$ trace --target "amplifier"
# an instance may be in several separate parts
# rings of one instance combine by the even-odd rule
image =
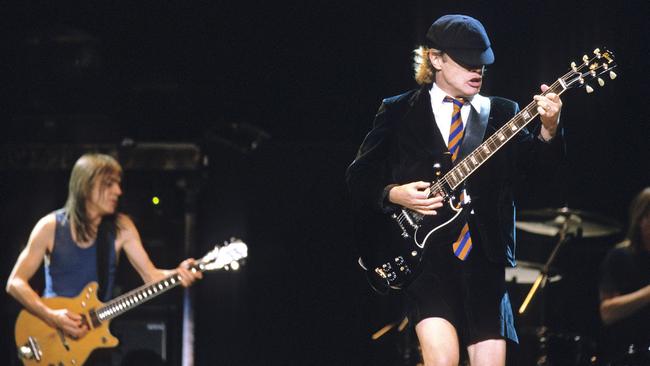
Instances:
[[[111,354],[112,365],[117,366],[143,365],[154,366],[166,364],[168,357],[167,347],[168,337],[168,331],[167,322],[163,320],[146,320],[124,319],[117,319],[111,323],[111,333],[118,338],[120,343],[116,351]]]

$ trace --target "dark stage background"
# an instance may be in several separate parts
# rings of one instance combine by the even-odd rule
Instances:
[[[122,209],[133,216],[156,265],[173,268],[183,257],[186,214],[196,214],[194,238],[189,254],[196,257],[233,235],[246,240],[251,256],[240,273],[211,273],[192,289],[195,303],[196,328],[195,361],[197,365],[401,365],[409,334],[392,332],[373,343],[369,335],[387,323],[402,319],[399,297],[378,297],[371,292],[356,265],[344,173],[382,98],[413,89],[411,51],[419,43],[432,20],[445,13],[465,13],[479,18],[488,30],[497,59],[484,81],[484,94],[505,96],[527,105],[543,81],[549,83],[567,71],[568,64],[597,47],[609,46],[617,55],[619,77],[589,96],[582,90],[571,90],[562,97],[568,157],[559,176],[520,199],[520,209],[567,206],[625,221],[628,202],[643,187],[649,185],[650,112],[647,106],[649,41],[648,2],[606,1],[498,1],[391,1],[353,2],[339,1],[225,2],[220,1],[12,2],[0,4],[0,108],[2,159],[0,175],[0,238],[3,246],[0,273],[3,285],[37,218],[64,204],[70,165],[81,152],[99,145],[124,157],[151,143],[167,143],[166,147],[195,146],[201,155],[198,169],[163,169],[158,163],[174,159],[155,153],[148,165],[126,169]],[[595,341],[599,331],[595,288],[598,262],[617,237],[573,243],[560,253],[558,264],[565,278],[547,292],[547,323],[554,331]],[[169,365],[180,365],[180,290],[126,315],[119,325],[128,349],[128,335],[141,334],[136,343],[160,334],[139,323],[149,321],[166,329],[163,346]],[[2,296],[0,364],[14,364],[13,321],[20,308],[6,295]],[[543,262],[554,241],[520,233],[519,242],[520,259]],[[539,303],[533,303],[530,314],[518,322],[527,347],[535,346],[529,333],[541,324]],[[140,284],[125,260],[119,274],[123,291]],[[158,207],[149,203],[154,194],[162,199]]]

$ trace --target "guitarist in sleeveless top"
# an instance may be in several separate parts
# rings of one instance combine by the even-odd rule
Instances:
[[[117,204],[122,192],[120,187],[122,172],[120,164],[111,156],[102,154],[85,154],[77,160],[71,172],[68,197],[64,208],[51,213],[40,219],[33,229],[26,246],[19,256],[8,279],[6,290],[28,310],[53,328],[58,328],[68,336],[75,338],[84,337],[88,331],[87,325],[83,324],[81,316],[66,309],[53,309],[48,307],[28,283],[44,261],[45,285],[43,297],[76,297],[91,280],[99,282],[99,297],[102,302],[111,299],[119,253],[123,251],[145,283],[163,279],[173,271],[161,269],[154,266],[143,246],[137,229],[130,217],[117,212]],[[187,269],[195,262],[192,258],[183,261],[175,270],[180,274],[182,286],[188,286],[202,276],[200,271],[194,273]],[[95,364],[104,364],[108,360],[96,360]]]
[[[467,356],[471,365],[505,365],[506,340],[517,342],[512,311],[504,281],[505,265],[514,266],[514,184],[520,174],[526,174],[533,179],[542,179],[555,170],[564,153],[564,143],[558,125],[562,102],[556,93],[534,96],[541,119],[531,128],[522,130],[503,149],[499,150],[467,180],[462,200],[469,203],[471,211],[467,218],[468,229],[462,243],[465,249],[454,251],[454,240],[444,243],[430,243],[422,256],[419,275],[405,289],[410,321],[415,327],[425,365],[457,365]],[[433,168],[435,163],[443,163],[456,153],[461,157],[489,137],[519,111],[518,104],[508,99],[480,95],[485,66],[493,63],[494,55],[485,29],[477,19],[463,15],[446,15],[436,20],[425,35],[427,44],[416,50],[415,78],[421,88],[384,100],[375,116],[374,127],[366,136],[347,172],[346,178],[351,193],[357,226],[369,227],[373,238],[382,239],[386,224],[377,219],[406,208],[423,215],[436,215],[443,205],[443,199],[429,189],[436,176]],[[464,134],[452,131],[452,113],[462,121],[460,129]],[[451,139],[461,147],[451,148]],[[541,85],[542,94],[549,88]]]
[[[641,191],[632,202],[629,213],[629,226],[625,241],[617,245],[609,251],[601,266],[600,293],[600,314],[604,327],[600,348],[608,365],[650,365],[650,186]]]

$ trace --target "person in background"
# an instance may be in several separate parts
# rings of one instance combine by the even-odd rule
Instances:
[[[601,275],[599,288],[600,298],[600,314],[604,327],[604,338],[601,344],[603,355],[612,365],[650,365],[650,187],[646,187],[633,199],[629,211],[629,226],[625,240],[617,245],[608,252],[601,266]]]
[[[190,271],[190,267],[194,262],[192,258],[184,260],[175,270],[159,269],[153,264],[143,246],[137,228],[127,215],[117,212],[118,201],[122,193],[121,187],[122,167],[112,156],[101,154],[85,154],[76,161],[70,176],[68,197],[64,207],[45,216],[38,221],[32,231],[26,246],[20,254],[7,281],[6,291],[23,305],[25,309],[34,314],[51,327],[59,329],[72,338],[83,338],[89,330],[84,324],[80,315],[65,309],[53,309],[47,306],[28,283],[44,261],[45,281],[43,297],[76,297],[90,281],[97,281],[100,285],[98,294],[101,301],[109,300],[112,294],[119,255],[122,251],[145,283],[163,279],[174,271],[178,272],[183,286],[189,286],[202,275],[200,271]],[[89,359],[89,364],[107,364],[106,358],[93,361]]]

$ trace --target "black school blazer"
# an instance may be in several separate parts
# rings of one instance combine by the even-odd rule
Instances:
[[[366,136],[354,160],[347,169],[346,178],[352,199],[354,216],[384,215],[395,209],[386,199],[388,187],[393,184],[403,184],[415,181],[432,181],[434,177],[433,164],[442,161],[448,150],[436,124],[431,107],[429,91],[431,84],[394,97],[384,99],[375,117],[373,128]],[[490,261],[515,266],[515,216],[514,187],[521,174],[533,175],[535,179],[541,179],[553,172],[564,155],[564,142],[560,126],[557,136],[548,143],[539,138],[540,121],[535,121],[506,144],[478,169],[466,182],[466,188],[472,200],[473,213],[468,219],[473,242],[479,241]],[[490,136],[519,112],[518,104],[505,98],[490,97],[490,112],[482,141]],[[476,118],[470,117],[466,127],[468,132],[472,123],[478,123]],[[459,155],[465,155],[472,151],[464,151],[464,140]]]

